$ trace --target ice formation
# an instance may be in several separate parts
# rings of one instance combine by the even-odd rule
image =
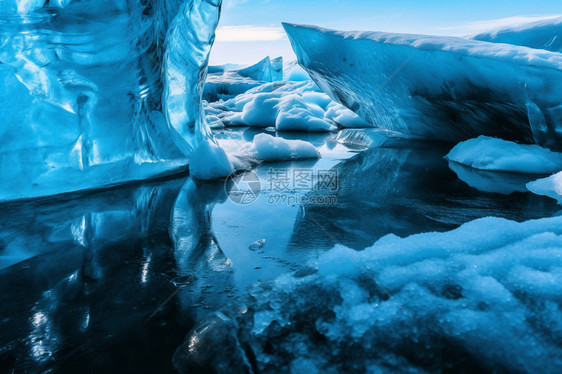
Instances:
[[[287,66],[284,71],[284,78],[289,81],[304,81],[311,80],[309,76],[306,72],[298,63],[298,61],[292,61],[287,64]]]
[[[219,18],[220,0],[154,0],[143,2],[119,1],[29,1],[11,0],[0,3],[3,26],[0,32],[0,75],[3,81],[0,93],[2,103],[0,135],[1,171],[0,200],[21,199],[105,186],[172,173],[185,168],[189,157],[194,149],[218,151],[204,117],[200,112],[200,98],[209,52],[214,39],[214,31]],[[215,166],[225,172],[229,165]],[[198,170],[191,170],[198,177]]]
[[[278,57],[272,60],[269,56],[264,58],[264,59],[253,65],[245,67],[244,66],[227,64],[228,65],[209,66],[208,71],[209,74],[219,74],[234,73],[242,77],[249,78],[256,81],[269,82],[279,81],[283,80],[283,57]]]
[[[562,54],[519,46],[470,40],[462,38],[366,32],[339,32],[316,27],[284,24],[299,62],[323,91],[370,123],[386,129],[418,137],[450,141],[460,141],[481,135],[486,135],[530,143],[536,143],[549,148],[562,148],[562,105]]]
[[[236,367],[250,365],[257,372],[277,372],[283,368],[290,372],[429,372],[444,370],[474,372],[537,372],[558,373],[562,368],[562,321],[560,317],[562,274],[562,217],[555,217],[520,223],[498,218],[485,218],[470,222],[453,231],[442,233],[426,233],[402,238],[390,234],[360,253],[339,245],[300,271],[251,287],[248,298],[240,308],[230,307],[221,314],[211,316],[192,331],[183,347],[177,350],[174,360],[181,373],[197,365],[220,367],[236,356]],[[238,353],[221,359],[204,353],[211,344]],[[225,323],[238,333],[224,336]],[[189,350],[184,350],[187,342],[191,343]]]
[[[560,172],[547,178],[540,179],[527,184],[527,188],[532,192],[539,195],[544,195],[555,199],[562,204],[562,172]]]
[[[555,52],[562,52],[562,17],[555,17],[544,20],[507,27],[474,36],[472,39],[497,43],[504,43],[529,47],[532,48],[543,49]]]
[[[204,89],[203,98],[208,101],[227,100],[244,92],[268,82],[283,81],[283,60],[281,56],[272,60],[268,56],[266,58],[254,65],[247,67],[242,67],[234,65],[209,66],[209,74]]]
[[[221,100],[205,104],[205,108],[208,116],[211,116],[213,122],[219,126],[246,126],[262,128],[274,127],[279,131],[293,131],[326,132],[332,131],[339,127],[372,127],[372,125],[366,122],[354,113],[340,104],[334,102],[311,81],[298,82],[290,81],[279,81],[261,85],[225,101]]]
[[[300,140],[288,140],[266,134],[259,134],[254,137],[253,143],[250,146],[245,148],[245,151],[260,161],[281,161],[314,158],[319,158],[320,154],[312,144],[308,142]]]
[[[524,145],[500,139],[483,136],[462,142],[455,146],[446,157],[448,160],[477,169],[492,171],[502,171],[537,174],[551,174],[562,170],[562,153],[553,152],[537,145]]]

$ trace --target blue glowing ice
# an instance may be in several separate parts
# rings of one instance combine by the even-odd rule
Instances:
[[[122,0],[48,1],[7,0],[0,3],[0,74],[3,84],[0,88],[0,99],[3,104],[0,110],[0,200],[22,199],[106,186],[165,175],[185,169],[194,149],[206,150],[218,162],[207,170],[194,168],[193,174],[202,178],[231,170],[226,155],[221,154],[200,111],[201,93],[205,78],[208,58],[220,12],[221,0],[153,0],[142,2]]]

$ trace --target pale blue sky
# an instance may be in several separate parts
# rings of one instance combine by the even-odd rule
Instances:
[[[281,22],[312,24],[342,30],[365,30],[448,35],[467,35],[490,29],[496,26],[516,21],[532,20],[542,17],[562,14],[562,1],[558,0],[398,0],[391,1],[373,0],[224,0],[222,17],[217,34],[217,40],[211,58],[211,64],[234,63],[253,63],[268,55],[273,57],[281,55],[288,59],[294,59],[290,45],[281,28]]]

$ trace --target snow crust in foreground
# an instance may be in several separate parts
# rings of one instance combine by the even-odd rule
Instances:
[[[220,367],[228,363],[205,355],[205,346],[222,344],[230,349],[237,365],[244,366],[252,358],[260,372],[277,372],[282,366],[293,372],[434,372],[447,368],[453,371],[487,372],[491,371],[559,373],[562,369],[562,321],[560,309],[562,290],[562,216],[519,223],[499,218],[484,218],[467,223],[455,230],[442,233],[424,233],[404,238],[388,235],[360,253],[338,245],[304,269],[252,287],[242,306],[225,310],[196,327],[173,358],[177,368],[187,368],[194,363]],[[224,338],[225,323],[235,331]]]

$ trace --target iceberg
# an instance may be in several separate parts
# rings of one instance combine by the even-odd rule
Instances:
[[[562,17],[549,18],[549,19],[502,28],[489,32],[478,34],[472,39],[497,43],[505,43],[539,49],[543,49],[555,52],[562,52]]]
[[[11,0],[0,3],[0,76],[4,82],[0,89],[0,98],[3,104],[0,110],[0,201],[30,198],[110,186],[130,181],[157,177],[185,170],[189,159],[195,151],[210,152],[216,162],[224,162],[201,111],[201,95],[208,59],[220,13],[221,0],[198,0],[102,1],[33,1]],[[215,171],[226,172],[230,165],[215,166]],[[191,172],[196,176],[206,176],[196,169]]]
[[[455,146],[446,157],[448,160],[477,169],[492,171],[503,171],[519,173],[542,174],[551,174],[562,170],[562,153],[553,152],[537,145],[526,145],[484,136],[462,142]]]
[[[283,24],[300,64],[323,91],[333,99],[355,112],[366,121],[379,127],[415,137],[453,142],[461,141],[482,135],[536,144],[553,149],[562,149],[562,54],[538,49],[450,37],[382,33],[378,32],[341,32],[310,26]]]

